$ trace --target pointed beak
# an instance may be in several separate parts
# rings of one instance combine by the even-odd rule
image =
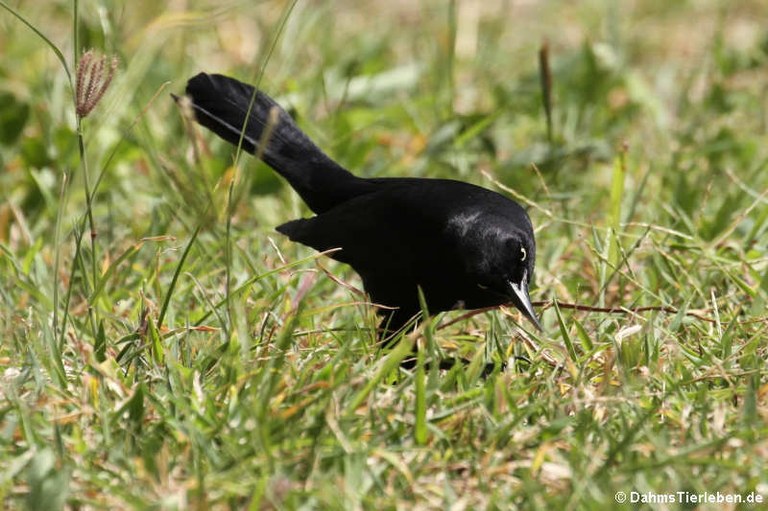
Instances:
[[[522,312],[524,316],[530,320],[537,329],[542,332],[542,328],[533,309],[528,292],[527,273],[524,273],[523,277],[520,283],[509,282],[509,285],[512,291],[512,295],[515,306]]]

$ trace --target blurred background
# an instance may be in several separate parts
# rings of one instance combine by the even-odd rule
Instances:
[[[765,64],[768,39],[762,22],[767,14],[760,2],[683,1],[565,2],[467,0],[458,2],[188,2],[80,3],[80,46],[120,57],[120,67],[107,96],[89,121],[88,157],[96,169],[120,141],[120,155],[105,174],[100,194],[133,199],[110,214],[135,219],[134,210],[162,197],[162,189],[140,176],[183,159],[189,147],[180,140],[180,116],[168,93],[182,91],[187,77],[200,71],[223,72],[256,83],[294,109],[307,131],[333,156],[361,175],[442,175],[482,181],[479,170],[490,169],[504,183],[537,200],[574,201],[574,185],[582,202],[598,198],[611,172],[602,168],[625,142],[632,158],[641,158],[628,175],[632,189],[645,179],[655,192],[644,199],[670,201],[691,216],[707,200],[687,185],[705,174],[716,184],[731,183],[726,168],[745,180],[754,174],[756,138],[765,133]],[[13,204],[35,208],[45,207],[45,195],[57,196],[57,176],[78,164],[68,79],[52,50],[28,28],[7,13],[2,17],[2,137],[3,189]],[[21,3],[15,8],[58,47],[71,68],[74,58],[71,4],[49,1],[45,10]],[[548,45],[553,87],[553,129],[550,139],[543,114],[538,53],[543,44]],[[271,194],[280,183],[263,168],[250,179],[265,181],[251,191]],[[676,219],[662,219],[640,207],[635,220],[680,225]],[[12,233],[6,204],[0,235],[7,241]],[[707,150],[690,154],[684,146],[693,141]],[[650,155],[656,168],[647,168]]]

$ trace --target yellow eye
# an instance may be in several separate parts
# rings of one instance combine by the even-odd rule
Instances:
[[[527,256],[527,253],[525,249],[521,247],[521,253],[522,255],[521,262],[526,260]]]

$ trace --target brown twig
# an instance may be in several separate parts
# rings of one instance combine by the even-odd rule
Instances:
[[[638,314],[644,312],[654,312],[652,311],[674,314],[678,313],[679,309],[669,306],[662,306],[618,307],[598,307],[574,303],[562,302],[554,300],[550,301],[545,301],[533,302],[534,306],[542,307],[546,309],[556,305],[560,308],[580,311],[604,313],[609,314]],[[715,323],[714,319],[702,315],[697,312],[691,311],[686,311],[685,315],[693,317],[706,322]]]
[[[599,307],[575,303],[570,303],[553,300],[531,302],[536,308],[548,309],[556,305],[561,309],[565,309],[606,314],[638,314],[646,312],[661,312],[669,314],[678,314],[679,308],[669,306],[611,307]],[[497,309],[499,307],[488,307],[469,311],[441,325],[437,328],[442,329],[465,320],[479,314]],[[715,319],[706,316],[696,311],[686,311],[684,315],[709,323],[717,323]],[[762,317],[738,322],[739,325],[746,324],[768,322],[768,317]]]
[[[546,40],[542,44],[539,51],[539,62],[540,84],[542,92],[542,102],[545,114],[548,141],[551,145],[553,142],[552,102],[552,76],[549,58],[549,46]]]

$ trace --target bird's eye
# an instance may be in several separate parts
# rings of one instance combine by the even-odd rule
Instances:
[[[525,248],[521,247],[521,254],[522,254],[521,258],[521,262],[526,260],[527,256],[527,252]]]

